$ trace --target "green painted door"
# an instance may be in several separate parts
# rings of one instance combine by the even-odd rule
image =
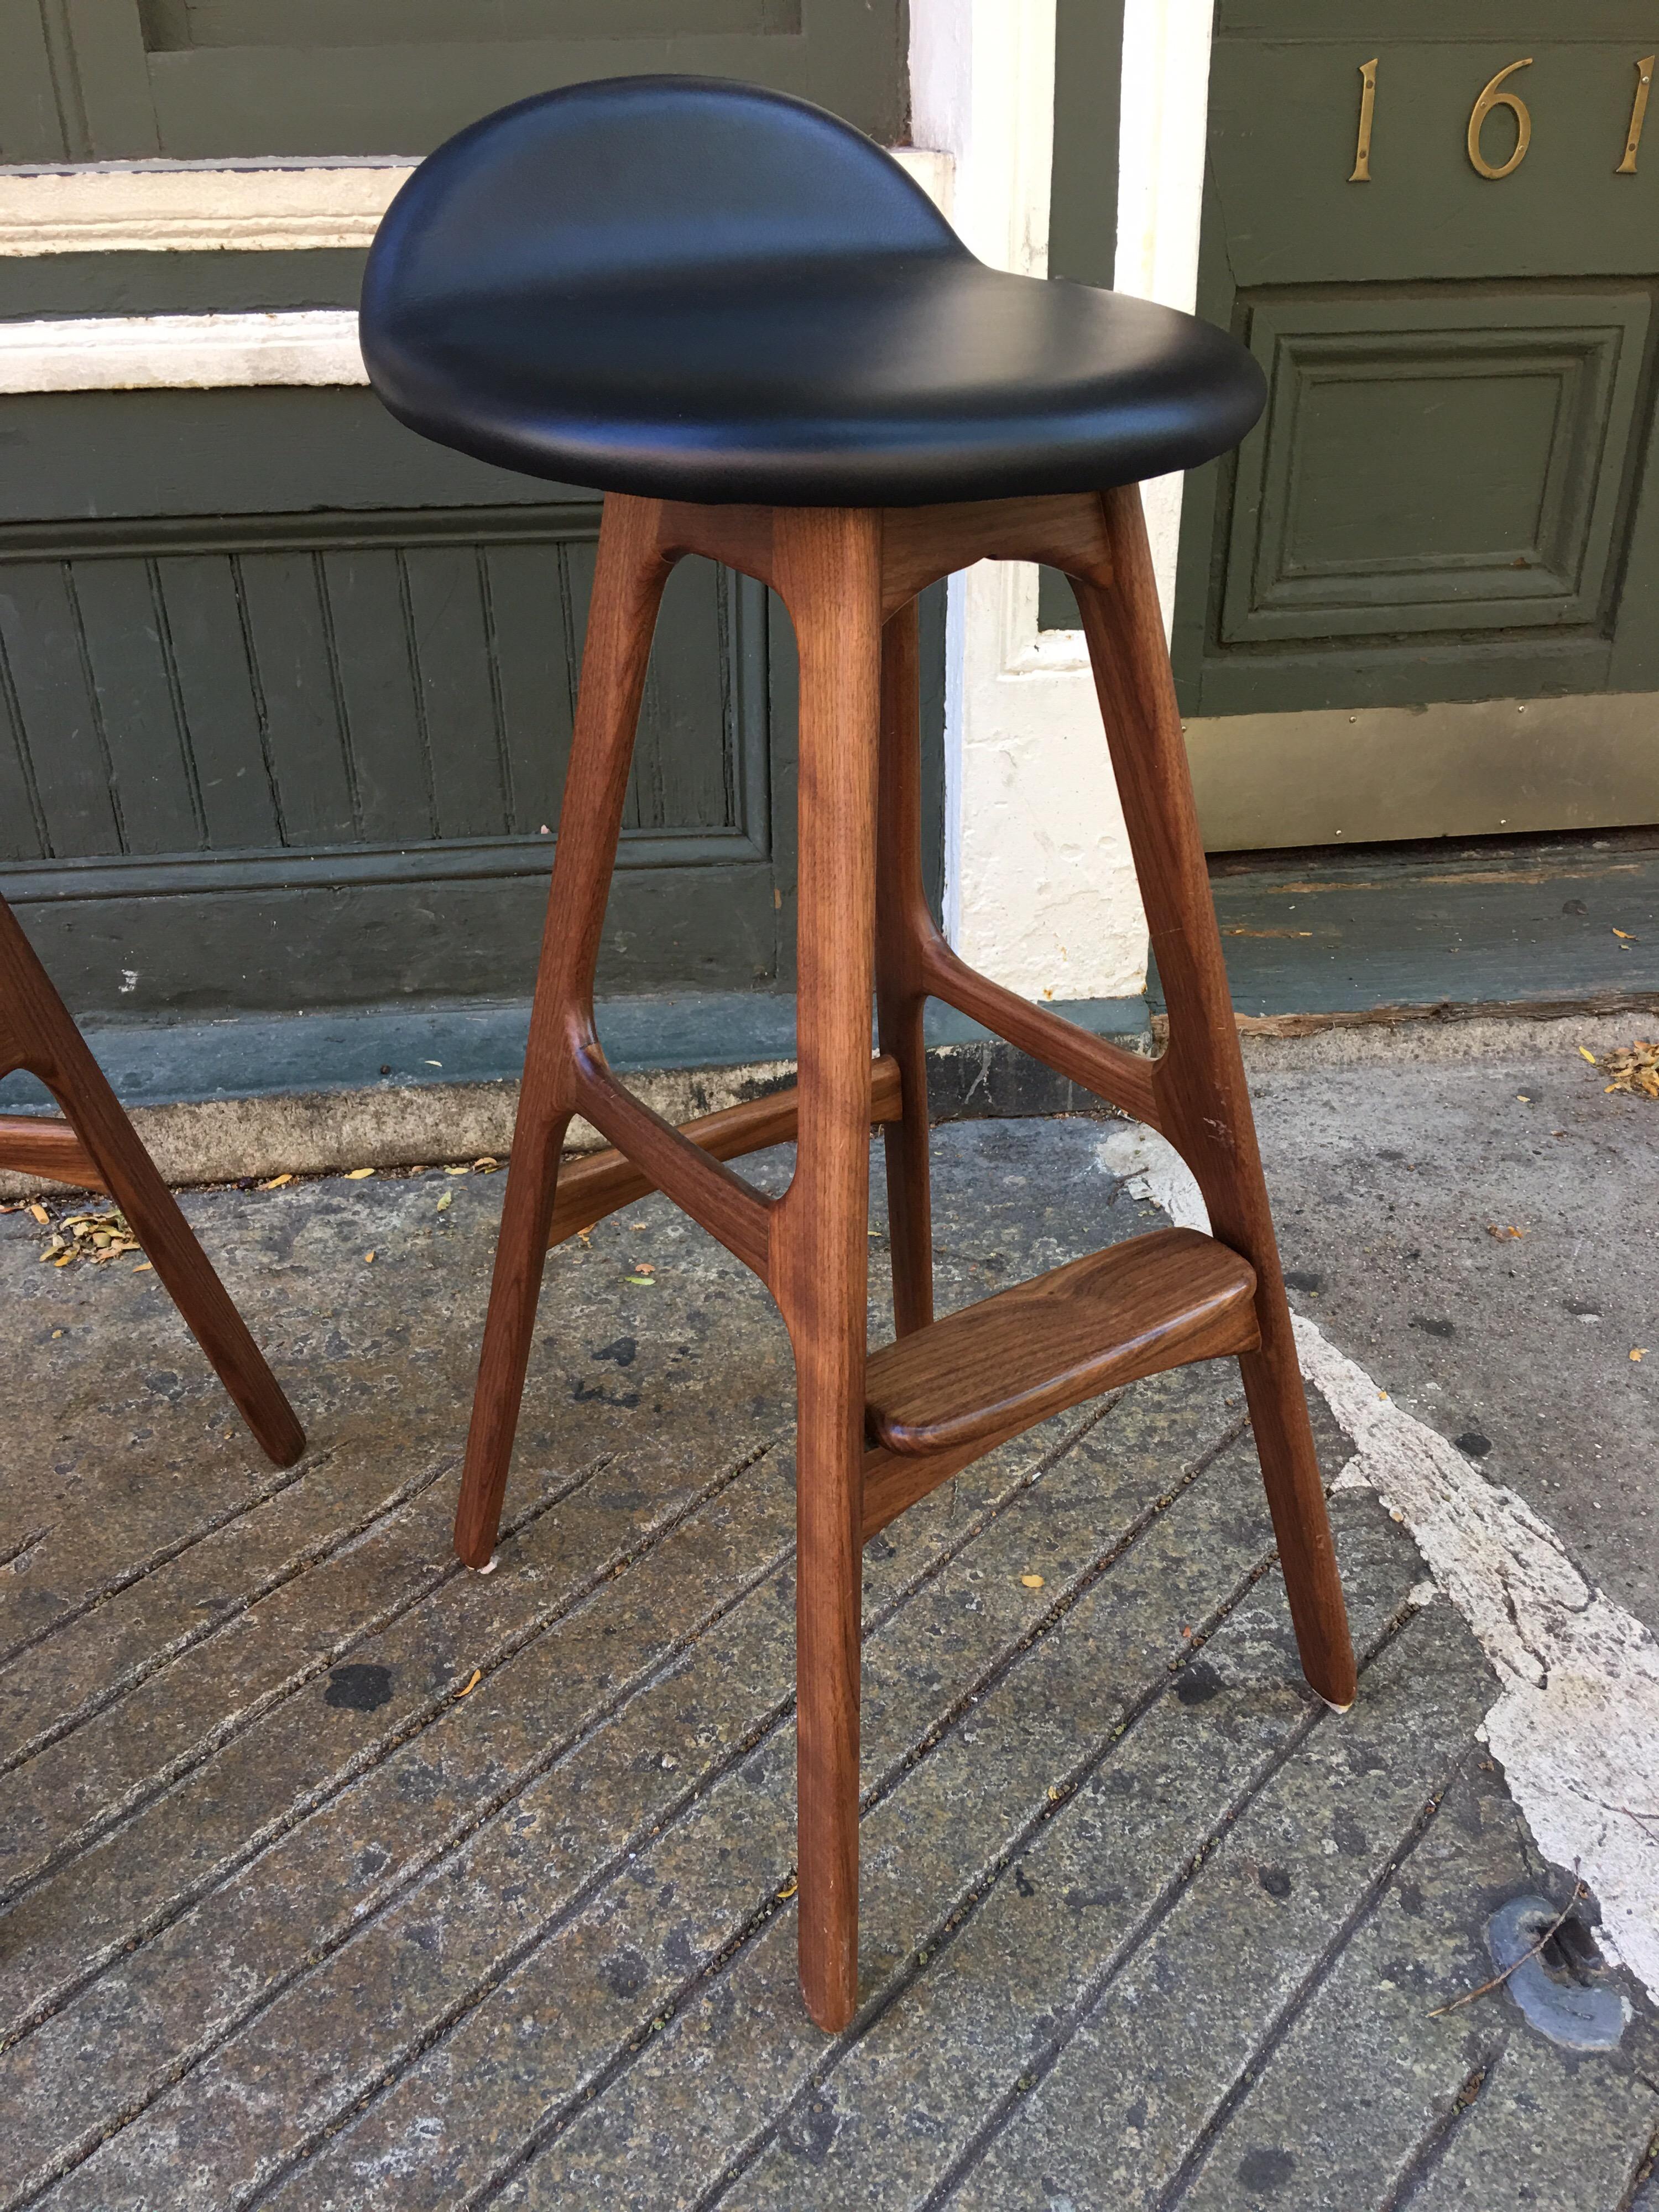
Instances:
[[[0,0],[0,162],[158,156],[175,159],[422,153],[481,113],[556,85],[611,76],[673,71],[741,78],[817,100],[887,143],[900,141],[908,110],[907,13],[902,0]]]
[[[274,389],[5,396],[0,416],[0,882],[77,1012],[310,1010],[400,1000],[523,997],[531,990],[570,731],[599,509],[591,493],[514,477],[430,446],[394,423],[365,390]],[[497,100],[600,70],[701,67],[799,88],[890,139],[904,135],[903,8],[882,0],[505,0],[481,13],[442,0],[81,0],[64,9],[0,0],[0,45],[13,58],[47,24],[34,79],[0,71],[5,158],[416,152]],[[794,653],[788,627],[758,586],[691,561],[671,581],[655,647],[600,972],[604,993],[787,988],[793,971]],[[0,319],[349,306],[356,298],[361,253],[108,252],[0,261]],[[935,681],[928,723],[933,878],[938,878],[941,707]],[[930,606],[929,653],[942,665],[942,628]]]
[[[1272,393],[1265,418],[1235,459],[1188,480],[1175,650],[1206,836],[1213,847],[1285,846],[1659,820],[1659,488],[1652,465],[1659,242],[1659,130],[1639,143],[1659,15],[1645,0],[1586,0],[1584,6],[1442,5],[1419,0],[1220,0],[1216,23],[1200,312],[1233,328],[1261,361]]]

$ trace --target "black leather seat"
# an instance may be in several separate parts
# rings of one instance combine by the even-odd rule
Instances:
[[[1261,412],[1266,389],[1256,363],[1228,334],[1178,312],[1069,282],[1033,280],[991,270],[974,258],[899,164],[849,126],[805,102],[731,82],[665,76],[583,83],[504,108],[457,135],[424,161],[388,210],[369,258],[361,308],[363,353],[374,388],[397,417],[430,438],[518,471],[580,485],[702,501],[865,507],[1099,489],[1197,465],[1237,444]]]

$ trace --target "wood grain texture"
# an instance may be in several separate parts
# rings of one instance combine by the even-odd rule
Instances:
[[[562,1165],[549,1240],[550,1247],[661,1187],[623,1150],[614,1148]],[[794,1085],[679,1126],[678,1134],[715,1159],[726,1160],[795,1139],[799,1110],[799,1089]],[[871,1123],[892,1123],[902,1112],[898,1063],[884,1054],[871,1062]]]
[[[902,1078],[902,1112],[884,1129],[895,1325],[900,1338],[929,1325],[933,1314],[928,1113],[924,1022],[927,996],[924,949],[936,933],[921,873],[918,623],[914,599],[888,619],[883,630],[876,902],[875,973],[878,1041]]]
[[[859,1725],[869,1153],[867,1063],[873,976],[876,810],[880,700],[880,520],[869,510],[780,510],[774,520],[774,579],[794,623],[800,660],[799,1025],[799,1108],[796,1174],[773,1214],[773,1285],[795,1348],[798,1396],[797,1486],[798,1846],[799,1968],[808,2010],[822,2027],[836,2033],[850,2021],[857,1996]]]
[[[48,1121],[32,1121],[35,1137],[19,1139],[0,1125],[0,1163],[80,1181],[70,1170],[84,1160],[88,1186],[108,1193],[118,1203],[152,1266],[265,1454],[279,1466],[291,1465],[305,1450],[304,1431],[248,1329],[136,1133],[9,906],[0,898],[0,1024],[3,1024],[5,1067],[25,1067],[47,1086],[66,1116],[67,1130]],[[31,1143],[46,1156],[37,1162],[17,1157]]]
[[[658,548],[659,507],[653,501],[617,497],[606,500],[601,527],[574,733],[478,1376],[472,1408],[455,1533],[457,1553],[468,1565],[483,1569],[494,1553],[553,1216],[562,1144],[575,1103],[574,1053],[599,1050],[592,1010],[593,981],[611,875],[614,866],[654,623],[670,567]]]
[[[611,1076],[597,1048],[578,1047],[571,1056],[574,1101],[581,1112],[642,1166],[658,1187],[670,1191],[678,1206],[764,1279],[769,1279],[771,1253],[770,1220],[775,1203],[745,1183],[718,1158],[635,1097]]]
[[[925,981],[929,993],[1122,1111],[1165,1133],[1159,1099],[1157,1063],[1096,1036],[1039,1005],[1030,1002],[967,967],[936,930],[931,929],[924,945]]]
[[[0,1118],[0,1170],[39,1176],[76,1188],[101,1190],[105,1188],[99,1172],[69,1124],[45,1117],[7,1115]]]
[[[1093,1395],[1175,1365],[1255,1349],[1261,1340],[1253,1304],[1256,1280],[1249,1263],[1212,1239],[1190,1230],[1172,1229],[1133,1238],[1002,1291],[872,1355],[866,1374],[867,1428],[871,1441],[902,1455],[919,1456],[1022,1430]]]
[[[1073,578],[1151,938],[1169,1009],[1169,1043],[1153,1077],[1159,1127],[1186,1160],[1200,1185],[1216,1237],[1249,1260],[1255,1273],[1261,1347],[1240,1361],[1303,1663],[1311,1685],[1335,1706],[1352,1703],[1357,1674],[1211,895],[1138,487],[1109,491],[1102,501],[1112,558],[1112,586]]]
[[[493,1549],[546,1246],[605,1212],[659,1187],[768,1280],[788,1327],[797,1367],[799,1936],[802,1989],[814,2020],[839,2033],[856,2008],[861,1547],[864,1540],[971,1460],[1048,1415],[1110,1386],[1190,1359],[1240,1353],[1305,1669],[1333,1704],[1352,1697],[1352,1662],[1190,791],[1137,491],[903,511],[718,507],[612,497],[605,507],[569,775],[457,1532],[461,1557],[482,1566]],[[655,613],[669,566],[689,552],[722,560],[779,592],[794,624],[800,665],[798,1083],[793,1091],[675,1129],[635,1101],[609,1074],[593,1030],[592,975]],[[928,914],[919,869],[915,591],[952,568],[986,556],[1047,560],[1074,578],[1170,1011],[1169,1051],[1155,1063],[1106,1043],[973,974],[951,951]],[[922,1012],[933,994],[1169,1135],[1193,1166],[1212,1210],[1215,1239],[1178,1230],[1132,1241],[933,1322]],[[866,1340],[869,1127],[886,1130],[897,1340],[871,1358]],[[782,1198],[766,1200],[721,1163],[793,1134],[796,1170]],[[592,1118],[618,1149],[559,1175],[558,1148],[574,1110]],[[872,992],[882,1057],[870,1060]]]

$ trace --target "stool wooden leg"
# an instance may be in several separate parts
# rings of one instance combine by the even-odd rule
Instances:
[[[49,1085],[101,1183],[125,1213],[148,1259],[266,1455],[280,1467],[293,1464],[305,1450],[304,1431],[240,1315],[143,1144],[8,905],[0,899],[0,1004],[8,1009],[7,1030],[15,1043],[3,1064],[27,1066]]]
[[[670,567],[658,549],[658,504],[614,495],[605,501],[584,653],[575,726],[561,811],[550,898],[456,1523],[455,1548],[467,1565],[485,1567],[495,1548],[548,1246],[561,1149],[574,1104],[571,1052],[592,1036],[594,973],[628,784],[635,734],[659,603]]]
[[[1352,1701],[1357,1675],[1208,880],[1138,489],[1131,485],[1107,494],[1103,501],[1114,580],[1109,587],[1079,579],[1077,587],[1117,782],[1169,1014],[1169,1063],[1159,1096],[1170,1116],[1170,1135],[1198,1179],[1217,1237],[1249,1260],[1256,1273],[1261,1349],[1240,1360],[1304,1669],[1312,1686],[1339,1708]]]
[[[880,1048],[899,1063],[902,1118],[884,1125],[896,1334],[902,1336],[930,1324],[933,1316],[927,1091],[923,1024],[926,995],[921,950],[933,932],[921,874],[918,611],[914,600],[890,617],[883,630],[881,669],[881,739],[877,851],[875,978]]]
[[[773,1218],[773,1287],[791,1332],[798,1378],[797,1513],[799,1942],[802,1986],[810,2014],[827,2031],[843,2028],[856,2006],[862,1497],[866,1335],[869,1077],[880,674],[879,518],[860,510],[796,510],[776,514],[775,579],[794,620],[800,656],[799,1017],[799,1107],[796,1173]]]

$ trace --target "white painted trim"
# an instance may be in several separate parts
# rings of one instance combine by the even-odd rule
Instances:
[[[947,613],[945,921],[951,941],[970,963],[1030,999],[1134,996],[1145,984],[1146,933],[1082,640],[1039,635],[1036,569],[981,564],[951,581]],[[1054,0],[911,0],[911,105],[916,133],[956,158],[955,226],[970,248],[989,264],[1036,276],[1046,274],[1054,103]]]
[[[199,389],[263,386],[362,386],[368,381],[358,343],[355,310],[284,312],[0,322],[0,394],[153,389]]]
[[[42,319],[0,325],[0,394],[150,389],[201,389],[273,386],[362,386],[368,381],[359,348],[355,310],[327,310]],[[47,173],[26,177],[27,183],[185,184],[198,198],[163,211],[170,230],[154,228],[141,240],[118,229],[113,200],[102,206],[100,246],[271,247],[279,243],[367,243],[388,200],[410,172],[407,163],[373,167],[250,170],[167,169],[128,165],[114,171]],[[950,212],[953,165],[945,153],[905,147],[894,155],[946,214]],[[297,241],[289,234],[297,191],[319,188],[310,210],[320,223],[325,184],[335,192],[332,234]],[[272,191],[262,213],[249,214],[250,200],[220,214],[220,232],[210,240],[198,225],[209,222],[213,193],[251,183]],[[19,173],[0,173],[0,224]],[[249,223],[270,218],[270,228],[256,238],[234,228],[245,216]],[[74,250],[88,250],[88,228]],[[159,224],[154,201],[143,203]]]
[[[1212,37],[1212,0],[1126,0],[1121,106],[1117,245],[1114,288],[1190,313],[1196,301]],[[1166,635],[1172,624],[1183,479],[1176,474],[1149,482],[1142,491]]]
[[[39,257],[70,252],[124,251],[280,251],[367,247],[392,198],[414,170],[411,160],[391,158],[328,162],[122,163],[78,167],[0,170],[0,257]],[[904,147],[894,153],[946,213],[950,211],[950,166],[947,158],[926,149]]]
[[[68,169],[0,172],[0,256],[27,257],[106,251],[278,251],[367,246],[391,198],[413,170],[411,161],[296,166],[279,163],[253,166],[123,164]]]

